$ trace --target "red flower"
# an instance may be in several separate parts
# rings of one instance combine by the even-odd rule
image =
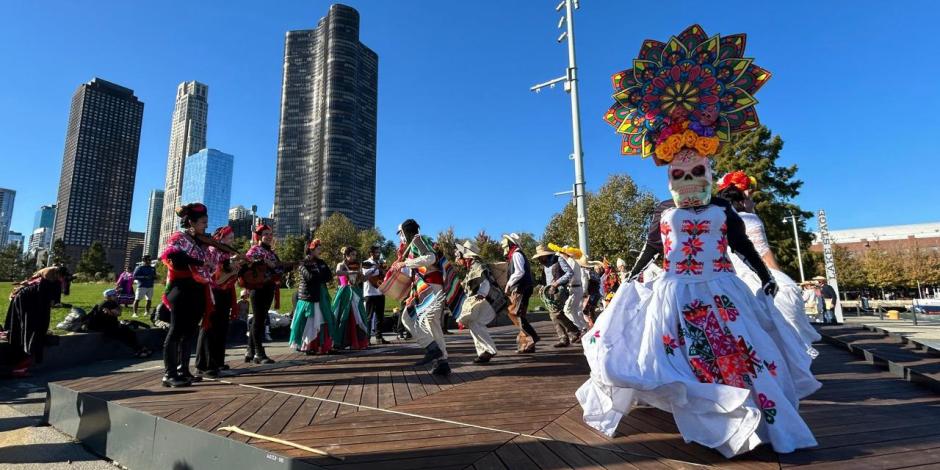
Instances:
[[[700,239],[696,238],[690,238],[682,243],[682,249],[683,253],[687,256],[695,256],[703,250],[703,243]]]
[[[751,183],[750,179],[747,174],[740,170],[729,173],[723,176],[720,181],[718,187],[719,191],[723,190],[729,187],[733,186],[742,192],[746,191],[750,189]]]

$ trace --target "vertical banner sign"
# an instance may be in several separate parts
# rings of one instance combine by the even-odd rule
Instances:
[[[827,218],[824,210],[819,210],[817,218],[823,250],[825,270],[828,284],[832,286],[835,291],[837,297],[840,301],[836,303],[835,314],[837,323],[843,323],[843,317],[836,270],[834,259],[833,249],[828,228]]]

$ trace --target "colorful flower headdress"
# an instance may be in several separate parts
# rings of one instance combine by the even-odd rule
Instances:
[[[739,170],[727,174],[720,178],[718,186],[718,190],[721,191],[729,187],[733,186],[742,192],[747,192],[745,191],[756,189],[757,183],[755,178],[747,175],[744,171]]]
[[[770,72],[754,64],[752,59],[743,57],[746,40],[745,34],[708,37],[699,25],[692,25],[666,43],[653,40],[645,40],[632,68],[612,75],[616,103],[606,112],[604,119],[623,135],[621,152],[625,155],[653,156],[658,166],[670,162],[681,148],[692,148],[705,156],[714,155],[722,142],[729,142],[733,134],[759,127],[759,122],[754,106],[758,102],[753,96],[771,76]]]

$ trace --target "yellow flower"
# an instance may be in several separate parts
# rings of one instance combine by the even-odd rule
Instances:
[[[677,153],[678,151],[682,149],[684,141],[684,137],[680,134],[673,134],[666,139],[665,144],[671,149],[673,153]]]
[[[672,149],[667,146],[665,142],[657,147],[655,152],[658,159],[662,161],[667,163],[672,161],[674,157],[675,153]]]
[[[714,155],[717,151],[720,143],[718,137],[699,137],[694,144],[695,148],[701,155],[706,156]]]
[[[682,134],[684,147],[693,148],[695,147],[695,142],[699,137],[694,131],[690,130],[685,130]]]

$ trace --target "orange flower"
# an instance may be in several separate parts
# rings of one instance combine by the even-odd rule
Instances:
[[[716,137],[699,137],[695,142],[694,147],[701,155],[706,156],[714,155],[717,151],[719,146],[719,139]]]
[[[682,149],[684,142],[684,138],[682,134],[677,133],[670,136],[666,139],[665,144],[675,153]]]
[[[656,148],[655,152],[658,159],[664,162],[668,163],[672,161],[676,152],[672,149],[664,142]]]
[[[695,146],[695,142],[699,137],[694,131],[690,130],[686,130],[682,133],[683,141],[683,147],[694,148]]]

